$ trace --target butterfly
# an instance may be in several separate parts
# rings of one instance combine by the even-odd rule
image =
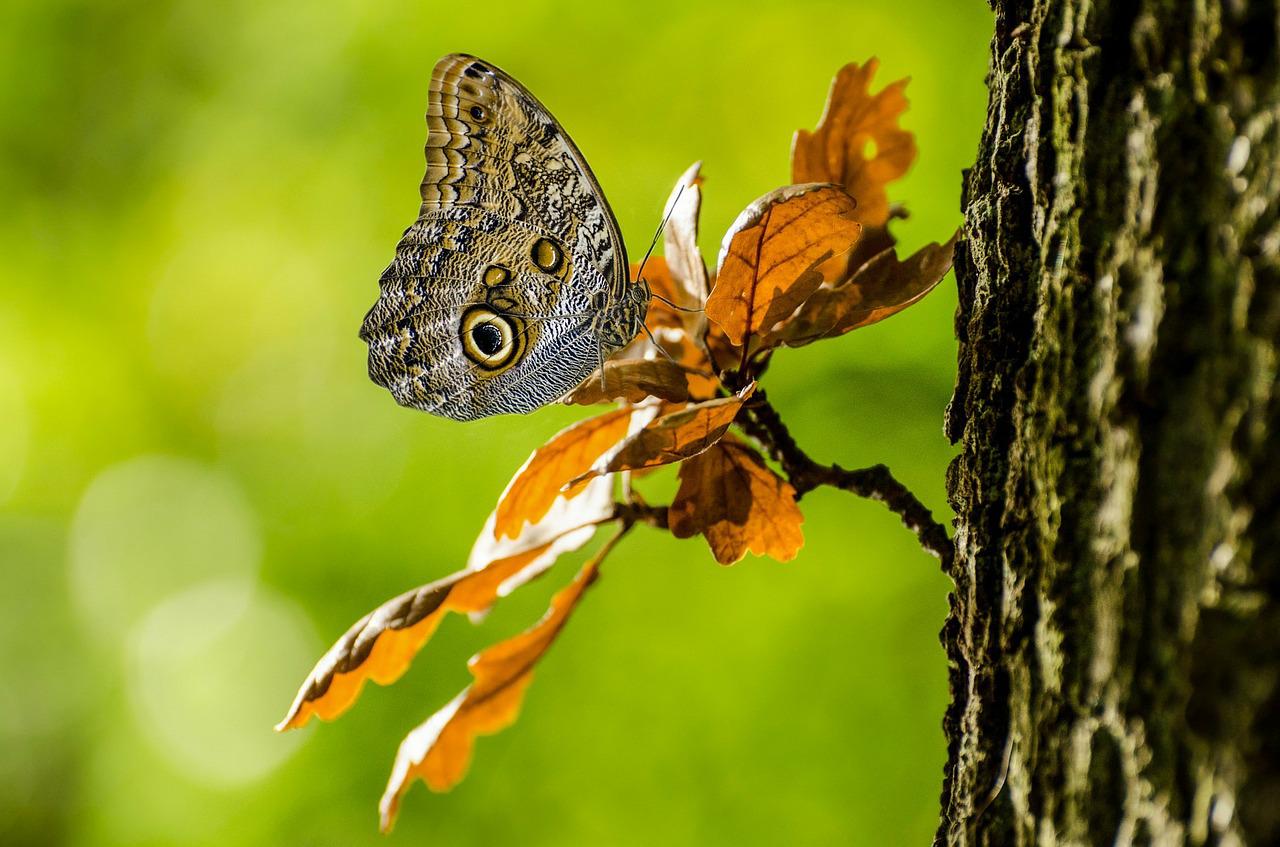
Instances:
[[[369,346],[369,378],[389,390],[399,404],[457,420],[470,420],[498,414],[526,413],[563,397],[593,374],[609,355],[627,345],[643,328],[651,293],[644,280],[631,282],[625,246],[617,222],[583,155],[549,111],[522,85],[490,63],[456,53],[438,61],[431,76],[427,113],[426,173],[421,186],[422,203],[417,221],[404,232],[391,263],[379,279],[380,296],[365,318],[359,335]]]

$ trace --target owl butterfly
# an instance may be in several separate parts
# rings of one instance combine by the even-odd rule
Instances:
[[[368,369],[372,381],[389,389],[398,403],[459,421],[506,413],[525,413],[562,397],[588,378],[610,354],[627,345],[643,327],[650,297],[648,284],[629,281],[628,262],[618,224],[583,155],[545,107],[518,82],[489,63],[461,54],[443,57],[432,72],[427,112],[426,173],[421,186],[422,204],[417,221],[403,233],[393,261],[380,277],[380,296],[364,320],[360,335],[369,345]]]

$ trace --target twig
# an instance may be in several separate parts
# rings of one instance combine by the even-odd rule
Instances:
[[[850,470],[835,464],[825,465],[816,462],[801,449],[776,411],[768,401],[764,389],[757,388],[744,410],[746,414],[738,421],[750,436],[756,439],[771,457],[781,465],[798,496],[824,485],[842,489],[862,497],[883,502],[913,532],[924,549],[939,559],[943,570],[949,573],[954,555],[954,545],[943,525],[936,521],[927,507],[882,464]]]
[[[627,503],[614,503],[614,514],[608,519],[621,521],[625,525],[639,523],[660,529],[668,529],[668,508],[664,506],[652,506],[639,501],[634,501]]]

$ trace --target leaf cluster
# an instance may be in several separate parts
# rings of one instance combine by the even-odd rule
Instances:
[[[724,234],[715,266],[708,268],[698,247],[702,178],[696,163],[679,178],[668,202],[663,254],[644,269],[654,296],[644,333],[565,399],[569,404],[610,406],[606,411],[569,426],[532,453],[502,493],[463,570],[389,600],[352,626],[314,667],[278,729],[300,728],[313,716],[332,721],[352,705],[366,679],[385,685],[399,678],[449,612],[480,616],[502,597],[547,571],[559,556],[586,546],[598,529],[611,524],[616,532],[553,599],[546,615],[529,629],[478,653],[469,662],[474,682],[403,739],[380,805],[382,829],[390,830],[406,788],[419,777],[435,790],[448,790],[466,774],[475,737],[504,728],[515,719],[535,667],[563,628],[613,546],[637,523],[670,531],[678,539],[702,535],[718,563],[732,565],[749,552],[790,561],[804,544],[798,496],[820,484],[834,485],[887,502],[940,557],[950,548],[945,533],[882,466],[855,472],[816,464],[795,445],[764,395],[762,380],[774,352],[836,337],[899,312],[928,293],[948,271],[957,235],[900,260],[888,224],[905,213],[889,204],[886,186],[904,174],[916,155],[914,137],[899,126],[906,79],[871,93],[876,61],[839,70],[817,130],[796,132],[791,155],[791,182],[750,203]],[[680,484],[670,504],[650,505],[636,487],[641,477],[676,465]]]

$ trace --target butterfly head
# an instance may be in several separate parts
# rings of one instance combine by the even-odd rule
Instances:
[[[603,291],[596,293],[590,301],[596,316],[592,321],[594,333],[610,354],[628,345],[643,330],[651,295],[647,282],[640,280],[625,285],[620,293],[611,298]]]

